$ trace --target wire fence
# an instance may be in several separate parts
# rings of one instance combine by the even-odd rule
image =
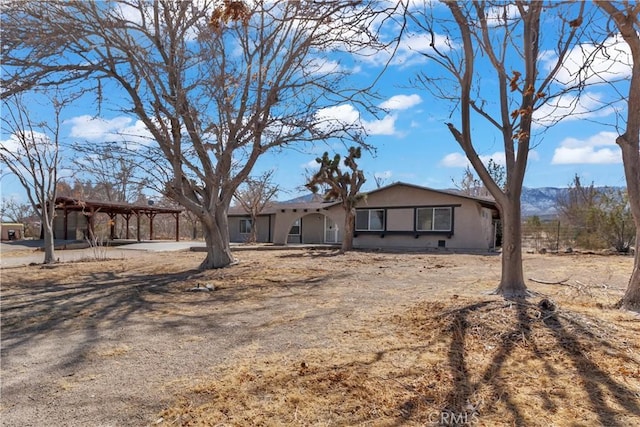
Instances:
[[[524,222],[522,226],[523,249],[528,251],[543,252],[570,252],[574,250],[601,250],[626,252],[630,250],[634,243],[635,230],[632,224],[621,222],[617,228],[604,230],[597,228],[590,229],[585,227],[574,226],[560,220],[554,220],[537,223]]]

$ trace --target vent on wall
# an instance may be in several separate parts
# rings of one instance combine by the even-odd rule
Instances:
[[[445,248],[446,246],[446,241],[444,240],[438,240],[438,247],[441,248]]]

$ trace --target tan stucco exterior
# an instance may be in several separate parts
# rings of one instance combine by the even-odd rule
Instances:
[[[359,248],[404,249],[432,249],[441,248],[459,250],[491,250],[494,246],[494,214],[496,210],[491,202],[403,183],[397,183],[371,192],[357,205],[355,209],[382,209],[385,213],[385,225],[382,231],[356,231],[354,239],[354,247]],[[416,230],[416,212],[417,208],[452,208],[452,226],[450,231],[422,232]],[[340,208],[336,206],[330,209]]]
[[[495,235],[494,216],[497,212],[492,202],[402,183],[397,183],[371,192],[357,205],[355,209],[382,209],[385,213],[385,225],[382,231],[356,231],[353,243],[355,248],[406,249],[432,249],[477,250],[485,251],[493,248]],[[416,231],[416,213],[418,208],[452,208],[451,230],[447,232],[441,231]]]
[[[24,237],[24,228],[25,230],[24,224],[20,223],[1,223],[1,240],[5,241],[12,240],[22,240]]]
[[[492,201],[475,198],[403,183],[397,183],[370,192],[356,205],[356,210],[371,209],[384,211],[384,225],[381,230],[369,231],[356,230],[354,241],[354,248],[406,249],[411,250],[446,249],[472,251],[487,251],[494,247],[496,208]],[[324,203],[313,202],[296,204],[280,203],[271,204],[261,215],[258,220],[258,242],[271,242],[278,245],[298,243],[341,243],[345,212],[339,203]],[[450,217],[450,228],[446,231],[431,231],[419,230],[416,226],[417,209],[429,210],[435,208],[439,210],[444,209]],[[237,210],[230,213],[229,222],[231,242],[242,242],[247,238],[239,234],[240,220],[250,218],[245,214]],[[300,220],[299,234],[289,234],[296,220]]]
[[[344,217],[340,216],[340,212],[329,211],[324,207],[328,204],[314,202],[305,204],[273,203],[258,216],[258,242],[269,242],[279,245],[300,243],[309,244],[319,244],[326,243],[325,232],[325,224],[327,216],[334,221],[338,220],[340,225],[344,222]],[[230,242],[245,242],[249,235],[240,233],[240,221],[250,219],[249,215],[239,210],[230,210],[229,219]],[[290,234],[292,227],[299,219],[298,233]],[[338,238],[342,238],[339,233]]]

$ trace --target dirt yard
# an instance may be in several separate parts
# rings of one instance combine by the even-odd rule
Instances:
[[[51,267],[31,266],[1,270],[2,370],[0,421],[5,426],[333,425],[408,426],[448,424],[545,426],[552,425],[640,426],[640,316],[613,308],[626,286],[633,260],[629,257],[586,255],[525,255],[525,277],[557,284],[527,283],[533,295],[525,302],[509,302],[490,294],[501,276],[499,255],[355,253],[340,256],[330,250],[238,251],[239,264],[222,270],[198,272],[203,253],[153,253],[117,260],[67,263]]]

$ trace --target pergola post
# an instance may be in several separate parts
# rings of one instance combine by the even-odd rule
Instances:
[[[148,217],[150,221],[149,226],[149,232],[150,240],[153,240],[153,226],[154,218],[156,215],[156,213],[154,212],[145,212],[146,216]]]
[[[64,233],[63,231],[64,239],[64,240],[68,240],[68,213],[67,206],[68,205],[64,204],[63,209],[63,213],[64,217],[63,221]]]
[[[141,241],[140,234],[140,213],[138,212],[136,212],[137,226],[137,241],[139,242]]]
[[[110,238],[111,240],[115,240],[115,229],[117,214],[113,213],[109,213],[110,223]]]
[[[128,240],[130,235],[129,232],[129,222],[131,215],[131,213],[125,213],[127,214],[122,214],[126,222],[125,240],[126,239]]]
[[[176,242],[179,242],[179,218],[180,214],[178,213],[174,213],[173,215],[175,216],[176,222]]]
[[[56,202],[56,211],[61,222],[63,222],[64,230],[61,234],[65,240],[69,239],[69,230],[70,222],[68,217],[71,212],[77,214],[78,218],[72,231],[77,233],[82,225],[80,214],[85,218],[87,228],[82,230],[85,235],[84,238],[92,241],[96,239],[95,220],[96,213],[104,213],[108,215],[110,228],[110,238],[115,240],[116,236],[117,215],[122,215],[126,222],[126,240],[130,239],[130,220],[132,216],[136,215],[136,241],[141,242],[141,215],[146,215],[150,221],[150,239],[154,240],[154,219],[157,214],[170,214],[175,216],[176,222],[176,241],[180,241],[179,216],[182,210],[174,208],[145,206],[139,206],[123,203],[106,202],[76,199],[69,197],[57,197]],[[43,238],[44,228],[41,228],[41,238]]]

